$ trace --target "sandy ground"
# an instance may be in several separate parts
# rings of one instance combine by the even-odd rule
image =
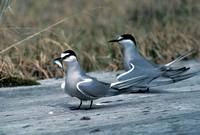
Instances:
[[[84,102],[81,110],[70,110],[69,107],[79,105],[79,100],[70,97],[61,90],[60,85],[63,79],[41,80],[41,85],[37,86],[6,88],[0,88],[0,135],[30,135],[34,134],[51,135],[82,134],[93,134],[98,135],[102,134],[109,135],[124,134],[128,135],[137,134],[167,134],[174,135],[179,134],[183,135],[200,134],[200,75],[172,85],[168,85],[151,89],[149,93],[126,94],[110,97],[101,98],[95,101],[93,109],[87,110],[89,102]],[[103,81],[113,81],[115,77],[116,73],[96,72],[89,74],[96,77]],[[184,65],[192,66],[192,70],[199,68],[199,62],[193,61],[181,63]]]

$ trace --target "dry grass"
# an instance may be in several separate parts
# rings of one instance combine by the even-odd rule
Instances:
[[[24,76],[22,72],[17,72],[17,70],[15,70],[15,65],[14,65],[9,57],[5,57],[4,59],[0,59],[0,87],[10,87],[24,85],[22,86],[27,85],[27,86],[32,85],[36,85],[40,83],[37,82],[33,79],[28,78],[24,78]]]
[[[52,63],[52,59],[58,56],[63,50],[70,49],[74,49],[78,54],[81,64],[86,71],[107,69],[105,70],[115,70],[120,69],[122,64],[120,47],[117,45],[110,45],[106,42],[118,34],[127,33],[133,33],[137,39],[138,45],[143,55],[147,58],[157,63],[163,63],[168,62],[185,51],[194,48],[199,52],[200,30],[200,1],[196,0],[173,0],[167,1],[147,0],[114,0],[89,0],[85,1],[81,0],[59,0],[59,2],[54,0],[17,0],[12,3],[13,14],[9,12],[6,13],[0,26],[0,51],[15,43],[53,24],[66,17],[65,22],[42,33],[1,54],[0,55],[2,63],[9,63],[8,69],[1,66],[1,72],[7,73],[16,76],[40,79],[49,78],[57,76],[62,76],[62,72],[57,69]],[[199,53],[196,53],[190,58],[199,57]]]

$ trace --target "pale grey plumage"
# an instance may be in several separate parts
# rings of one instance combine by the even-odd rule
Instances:
[[[106,85],[89,76],[85,74],[85,72],[81,70],[80,66],[76,58],[75,58],[70,61],[63,61],[66,62],[68,66],[67,70],[65,74],[65,92],[70,95],[70,96],[79,98],[81,100],[93,100],[106,95],[109,89],[109,85]]]
[[[78,110],[81,106],[83,101],[91,100],[90,109],[92,106],[92,101],[96,99],[107,95],[110,88],[108,84],[101,82],[100,82],[96,79],[87,75],[86,74],[81,68],[77,60],[76,55],[72,50],[67,50],[61,54],[61,57],[54,60],[54,63],[58,65],[59,67],[64,69],[63,64],[66,65],[67,65],[67,70],[64,70],[65,74],[65,82],[61,84],[63,85],[60,87],[63,87],[65,92],[66,93],[72,97],[75,97],[81,100]]]
[[[125,34],[120,36],[117,39],[109,41],[112,42],[117,42],[122,45],[124,58],[123,56],[124,69],[126,71],[123,76],[123,74],[118,76],[117,79],[120,81],[130,80],[130,78],[133,78],[137,76],[146,76],[146,77],[143,82],[142,80],[138,87],[147,87],[147,88],[151,86],[150,84],[153,80],[162,77],[168,78],[171,79],[164,83],[158,83],[163,84],[167,84],[172,83],[186,79],[191,77],[195,75],[196,73],[189,74],[185,75],[184,73],[190,69],[189,67],[183,67],[177,68],[172,67],[173,64],[181,60],[192,53],[193,52],[188,52],[169,63],[162,66],[159,66],[151,63],[142,56],[137,49],[135,38],[130,34]],[[132,82],[126,81],[126,86],[131,86]],[[117,86],[113,85],[111,85],[115,87]]]

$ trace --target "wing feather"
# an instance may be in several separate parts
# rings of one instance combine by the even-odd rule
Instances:
[[[109,88],[109,86],[104,84],[105,83],[102,83],[99,81],[95,79],[89,78],[88,78],[84,79],[85,80],[79,82],[78,84],[77,82],[77,86],[76,86],[79,92],[80,92],[87,97],[93,99],[104,96],[108,92]]]

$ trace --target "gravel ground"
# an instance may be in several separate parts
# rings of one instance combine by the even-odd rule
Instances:
[[[63,79],[53,79],[40,81],[41,85],[37,86],[6,88],[0,88],[0,135],[34,135],[32,134],[51,135],[82,134],[92,134],[99,135],[103,134],[108,135],[124,134],[128,135],[137,134],[166,134],[175,135],[179,134],[183,135],[200,134],[200,75],[172,85],[161,86],[151,89],[149,93],[145,93],[125,94],[111,97],[107,97],[95,100],[93,109],[87,110],[89,102],[84,102],[81,110],[70,110],[69,107],[79,105],[79,100],[70,97],[61,90],[60,85]],[[100,80],[105,81],[113,81],[117,72],[110,73],[104,72],[94,72],[89,74],[96,77]],[[192,70],[196,70],[199,66],[199,62],[193,61],[188,61],[180,64],[192,66]]]

